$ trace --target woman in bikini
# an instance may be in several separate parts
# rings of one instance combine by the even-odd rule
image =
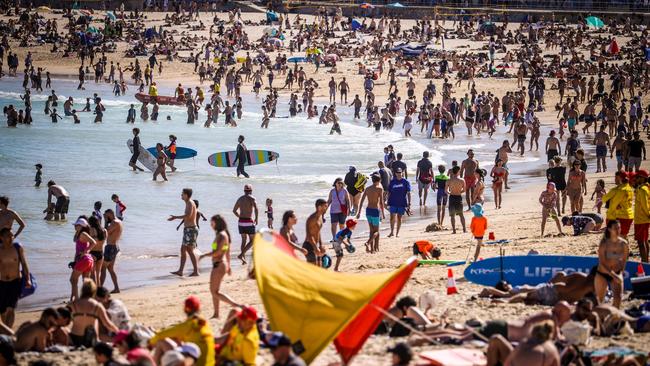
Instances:
[[[485,199],[484,196],[485,185],[484,182],[484,171],[480,169],[476,169],[474,173],[475,181],[472,193],[472,205],[477,203],[484,204]]]
[[[613,294],[613,305],[618,308],[620,307],[623,293],[623,273],[629,254],[629,247],[627,241],[620,237],[621,226],[618,220],[610,220],[605,231],[604,236],[599,245],[598,250],[598,265],[592,269],[596,274],[594,280],[594,285],[596,297],[599,303],[603,303],[609,286]]]
[[[293,210],[289,210],[284,212],[282,219],[282,227],[280,230],[280,234],[292,247],[307,256],[308,251],[298,244],[299,240],[295,233],[293,228],[297,223],[297,218]]]
[[[566,189],[567,194],[570,200],[571,212],[582,212],[583,204],[583,193],[586,193],[586,176],[584,172],[580,168],[580,161],[575,160],[573,166],[569,172],[568,177],[568,181]]]
[[[503,187],[508,175],[508,171],[503,166],[503,160],[498,159],[495,166],[491,169],[490,176],[493,178],[492,187],[494,194],[495,208],[500,209],[501,208]]]
[[[210,277],[210,291],[212,296],[214,311],[213,318],[219,318],[219,300],[223,301],[234,307],[241,307],[231,297],[219,291],[225,274],[231,275],[230,250],[230,235],[225,221],[223,217],[219,215],[214,215],[211,219],[211,226],[215,232],[215,238],[211,245],[212,251],[201,255],[199,259],[206,257],[212,257],[212,269]]]
[[[101,269],[104,261],[103,256],[104,245],[106,237],[106,229],[102,228],[100,223],[96,216],[91,216],[88,220],[90,228],[90,235],[95,241],[95,245],[91,247],[90,252],[94,260],[94,266],[91,274],[91,278],[98,284],[101,286],[100,280],[101,276]]]
[[[70,277],[71,291],[70,302],[74,301],[78,296],[78,281],[80,277],[87,278],[90,276],[94,264],[94,260],[90,253],[90,249],[96,245],[96,241],[90,236],[90,228],[87,220],[84,216],[80,216],[74,224],[75,232],[74,238],[75,246],[75,254],[74,261],[69,265],[73,270]]]
[[[99,302],[94,299],[97,288],[96,284],[90,279],[86,279],[83,284],[81,290],[81,297],[71,302],[68,306],[72,315],[72,324],[69,336],[72,344],[78,347],[82,347],[90,348],[99,341],[98,337],[99,333],[98,329],[99,321],[109,332],[116,333],[120,330],[110,319],[105,309]]]

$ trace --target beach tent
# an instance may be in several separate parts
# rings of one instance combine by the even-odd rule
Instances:
[[[294,343],[305,351],[300,355],[309,365],[333,339],[344,364],[348,363],[374,331],[385,315],[377,309],[388,309],[411,275],[418,263],[414,257],[392,272],[381,273],[348,274],[329,271],[297,259],[293,253],[293,249],[280,235],[272,233],[272,243],[258,234],[254,237],[253,258],[257,284],[272,330],[286,333]]]
[[[398,2],[393,3],[389,4],[388,3],[387,7],[394,8],[404,8],[406,7],[402,4]]]
[[[353,30],[357,30],[361,28],[362,26],[362,25],[358,20],[354,19],[351,23],[351,29]]]
[[[604,27],[604,22],[599,18],[594,16],[590,16],[584,19],[587,25],[591,27],[598,28],[598,29]]]

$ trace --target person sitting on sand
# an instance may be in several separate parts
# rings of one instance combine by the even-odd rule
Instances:
[[[16,333],[16,341],[14,345],[16,352],[27,352],[29,351],[42,352],[47,348],[51,330],[57,326],[57,322],[59,315],[54,308],[46,308],[41,314],[40,319],[36,322],[28,322],[21,325]]]
[[[112,298],[110,293],[106,287],[99,287],[94,298],[103,305],[111,321],[121,330],[131,330],[131,318],[125,305],[121,300]],[[104,332],[100,332],[100,338],[103,338]],[[103,328],[99,331],[106,331]]]
[[[553,336],[556,327],[552,321],[544,321],[534,325],[531,330],[531,336],[525,342],[521,343],[514,349],[511,346],[501,351],[499,363],[491,362],[489,355],[487,365],[490,366],[498,364],[509,365],[513,365],[526,364],[542,366],[553,366],[560,365],[560,354],[553,342]],[[507,356],[504,360],[502,356]]]
[[[215,366],[215,352],[213,332],[208,321],[199,315],[200,306],[200,302],[198,298],[194,296],[189,296],[184,303],[184,311],[187,316],[186,320],[156,333],[149,341],[149,345],[156,348],[154,353],[156,364],[161,364],[161,359],[164,353],[177,347],[178,343],[187,342],[196,344],[201,349],[201,355],[198,361],[198,365]]]
[[[217,343],[221,346],[221,350],[219,354],[219,365],[226,364],[240,364],[244,366],[252,366],[256,365],[256,358],[259,350],[260,336],[256,324],[258,318],[257,311],[252,306],[246,306],[237,312],[236,317],[236,324],[229,329],[227,334],[217,339]]]
[[[91,279],[85,279],[81,289],[81,296],[70,304],[69,307],[72,313],[72,326],[69,335],[73,345],[77,347],[92,347],[98,340],[99,333],[98,328],[100,322],[109,332],[117,333],[119,330],[110,319],[105,309],[99,302],[94,299],[97,289],[95,282]]]

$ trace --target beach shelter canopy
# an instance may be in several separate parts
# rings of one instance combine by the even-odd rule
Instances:
[[[604,22],[599,18],[594,16],[590,16],[586,18],[585,17],[586,24],[589,26],[596,28],[600,28],[604,27]]]
[[[348,363],[374,331],[383,318],[383,314],[377,308],[388,309],[418,264],[414,257],[392,272],[368,274],[348,274],[329,271],[297,259],[293,253],[293,249],[280,235],[273,233],[271,243],[258,233],[254,239],[253,257],[256,278],[260,295],[263,301],[272,329],[286,333],[295,344],[299,344],[305,351],[300,356],[310,364],[333,339],[336,347],[344,363]]]
[[[402,4],[398,2],[393,3],[389,4],[388,3],[387,7],[396,8],[404,8],[406,7]]]

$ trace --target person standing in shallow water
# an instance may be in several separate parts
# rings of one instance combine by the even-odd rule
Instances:
[[[178,219],[183,220],[184,227],[183,234],[182,243],[180,251],[180,265],[178,270],[170,273],[183,277],[183,270],[185,266],[186,260],[188,253],[193,266],[193,271],[189,276],[197,276],[199,275],[195,250],[197,246],[197,240],[199,232],[196,223],[197,209],[195,203],[191,199],[193,191],[189,188],[184,188],[180,196],[185,203],[185,211],[183,215],[170,215],[167,221],[172,221]]]

